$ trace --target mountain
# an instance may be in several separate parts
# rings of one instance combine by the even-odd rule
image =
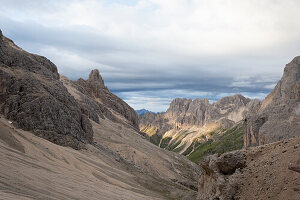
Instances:
[[[286,65],[283,76],[274,89],[262,102],[257,112],[251,113],[246,117],[245,122],[247,126],[245,138],[245,146],[255,146],[268,143],[290,138],[296,136],[300,136],[300,56],[293,59],[290,63]]]
[[[253,102],[249,105],[250,110],[246,113],[244,120],[245,131],[244,136],[244,145],[245,149],[227,153],[220,155],[211,155],[203,159],[200,164],[203,170],[198,183],[198,200],[215,199],[243,199],[247,200],[256,199],[300,199],[300,156],[300,114],[299,110],[300,106],[300,55],[286,65],[282,78],[277,84],[274,89],[261,103],[257,102]]]
[[[136,110],[136,113],[141,116],[143,116],[147,113],[154,113],[150,111],[145,109],[138,109],[140,110]]]
[[[166,113],[147,113],[143,116],[138,116],[134,110],[118,97],[109,91],[97,69],[91,71],[88,80],[80,79],[73,81],[58,73],[57,67],[45,57],[26,52],[4,36],[0,29],[0,196],[4,199],[120,199],[128,200],[135,199],[200,199],[299,199],[300,165],[300,111],[300,57],[296,57],[285,67],[283,76],[274,89],[263,101],[249,99],[240,95],[225,97],[211,104],[207,99],[174,99]],[[196,165],[191,160],[200,164]]]
[[[2,35],[0,30],[0,172],[0,197],[7,199],[130,199],[194,199],[196,195],[197,183],[200,172],[200,168],[185,157],[162,149],[143,139],[138,130],[139,119],[135,111],[106,87],[98,70],[92,70],[87,80],[81,79],[73,81],[58,73],[57,67],[47,58],[26,52],[9,39]]]
[[[195,100],[178,98],[173,100],[165,114],[154,114],[148,113],[139,118],[140,124],[140,131],[147,134],[150,141],[162,148],[180,153],[187,156],[190,160],[199,163],[205,156],[216,153],[221,154],[226,152],[240,149],[244,146],[247,147],[260,145],[294,137],[299,136],[300,124],[300,98],[300,69],[299,65],[300,61],[300,57],[296,57],[290,63],[286,65],[282,79],[277,84],[274,90],[261,102],[257,99],[251,100],[240,95],[236,95],[222,98],[216,102],[210,104],[207,99],[195,99]]]
[[[5,37],[0,33],[1,40],[0,41],[0,79],[0,92],[1,112],[8,120],[12,121],[15,126],[24,130],[32,131],[35,134],[60,145],[69,146],[78,149],[82,147],[84,143],[93,143],[93,131],[92,126],[87,117],[81,109],[79,104],[67,90],[59,79],[59,75],[56,66],[44,57],[28,53],[17,46],[9,39]]]
[[[148,113],[141,117],[140,118],[140,130],[148,135],[151,142],[162,148],[180,153],[187,156],[195,162],[199,162],[204,156],[213,153],[223,153],[227,151],[239,149],[243,147],[243,137],[244,127],[242,121],[247,112],[254,112],[254,111],[260,103],[258,100],[251,100],[241,95],[235,95],[222,98],[216,102],[210,104],[208,100],[198,98],[193,100],[184,98],[182,99],[178,98],[173,100],[170,105],[165,114],[158,114]]]

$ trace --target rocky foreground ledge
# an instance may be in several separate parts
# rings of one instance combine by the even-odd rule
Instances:
[[[236,199],[251,200],[255,199],[259,200],[266,199],[279,200],[284,199],[291,200],[300,199],[300,173],[296,170],[300,168],[300,137],[297,137],[282,141],[238,151],[226,153],[218,157],[218,155],[213,155],[208,157],[200,164],[203,170],[198,183],[198,200],[216,200],[214,199],[227,200]]]

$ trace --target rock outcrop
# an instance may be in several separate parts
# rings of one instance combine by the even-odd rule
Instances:
[[[28,53],[14,44],[11,40],[5,37],[1,33],[0,38],[0,105],[1,113],[17,127],[25,130],[32,131],[37,135],[57,144],[72,147],[76,149],[82,148],[84,144],[93,142],[93,130],[89,118],[99,124],[99,118],[104,119],[108,119],[114,122],[126,125],[138,130],[138,117],[135,111],[122,100],[108,90],[98,70],[92,70],[87,80],[80,79],[76,81],[72,81],[65,77],[58,74],[57,67],[50,61],[44,57]]]
[[[37,135],[58,144],[75,148],[81,148],[84,143],[89,143],[93,141],[93,132],[92,127],[86,115],[81,110],[79,105],[59,80],[59,75],[57,71],[57,67],[50,61],[44,57],[28,53],[17,46],[12,41],[1,34],[0,37],[0,101],[1,111],[7,119],[13,121],[14,125],[25,130],[33,131]]]
[[[202,99],[198,98],[194,100],[183,98],[177,98],[172,101],[168,109],[165,114],[161,113],[157,114],[150,113],[140,117],[140,127],[144,127],[148,125],[152,126],[157,127],[160,133],[164,133],[172,128],[177,129],[184,127],[195,126],[202,127],[207,124],[212,123],[217,123],[227,125],[229,124],[224,121],[229,120],[233,122],[237,122],[243,119],[243,115],[245,111],[253,108],[253,102],[241,95],[235,95],[222,98],[216,102],[210,104],[207,99]],[[251,103],[251,105],[247,104]],[[159,130],[163,129],[163,131]]]
[[[262,102],[258,109],[256,108],[257,112],[248,113],[248,115],[245,120],[246,127],[245,142],[244,142],[246,147],[259,145],[277,141],[300,135],[300,55],[292,60],[289,64],[287,64],[284,70],[284,73],[281,79],[277,84],[275,88]]]
[[[79,102],[80,106],[83,111],[89,118],[99,124],[99,117],[103,119],[106,118],[114,122],[125,124],[132,127],[138,131],[138,116],[133,108],[132,108],[120,98],[110,92],[104,84],[104,82],[98,70],[96,69],[91,71],[88,80],[84,80],[81,78],[76,81],[72,81],[62,75],[60,79],[68,90],[75,98]]]
[[[241,199],[245,200],[262,199],[274,199],[278,200],[283,199],[300,199],[300,189],[299,185],[300,177],[299,171],[300,159],[300,148],[299,150],[300,137],[296,137],[285,140],[255,147],[223,154],[222,156],[214,155],[206,157],[200,165],[203,170],[202,174],[199,179],[198,186],[198,199],[203,200],[224,199],[222,200]]]
[[[198,184],[198,199],[201,200],[215,200],[213,199],[228,200],[233,199],[239,188],[240,184],[240,180],[241,176],[240,169],[246,167],[246,154],[242,151],[236,151],[234,152],[226,153],[219,157],[215,154],[207,157],[201,162],[200,166],[202,167],[203,171],[202,175],[200,177]]]

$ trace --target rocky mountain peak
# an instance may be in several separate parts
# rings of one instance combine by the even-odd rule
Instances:
[[[299,135],[300,125],[300,117],[296,109],[300,106],[300,56],[294,58],[291,62],[287,64],[284,70],[284,73],[281,79],[277,84],[274,89],[263,101],[258,111],[249,115],[245,121],[247,126],[245,138],[245,146],[254,146],[269,143]]]
[[[91,71],[89,75],[88,82],[91,83],[103,86],[104,88],[104,82],[100,74],[98,69],[95,69]]]
[[[250,99],[249,99],[245,97],[240,94],[236,94],[236,95],[224,97],[218,100],[215,104],[223,105],[226,104],[241,104],[246,105],[249,101],[250,103]]]
[[[29,53],[15,45],[12,40],[2,36],[0,39],[0,112],[17,127],[26,130],[31,131],[37,135],[50,141],[60,145],[73,147],[77,149],[82,147],[84,143],[91,143],[93,140],[93,133],[92,126],[86,115],[82,111],[79,105],[59,80],[59,75],[57,71],[57,67],[49,60],[45,57]]]
[[[109,89],[105,86],[104,81],[101,76],[98,69],[95,69],[90,72],[89,77],[87,80],[81,78],[73,83],[74,87],[88,98],[83,102],[85,109],[88,109],[87,113],[92,120],[98,122],[98,118],[99,112],[102,117],[103,114],[107,118],[111,119],[113,121],[119,121],[111,112],[112,110],[117,113],[124,117],[128,120],[131,125],[136,129],[138,129],[138,116],[136,112],[125,102],[121,99],[109,91]],[[98,108],[100,104],[101,108]],[[83,99],[83,97],[80,98]]]

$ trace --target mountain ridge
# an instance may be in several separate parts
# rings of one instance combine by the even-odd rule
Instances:
[[[165,114],[156,114],[148,113],[143,116],[140,116],[140,130],[148,135],[151,142],[157,145],[170,150],[178,152],[185,155],[190,155],[203,143],[209,140],[217,141],[221,135],[225,134],[227,130],[232,129],[235,135],[239,135],[239,141],[242,141],[239,125],[233,126],[239,122],[240,124],[247,112],[253,112],[260,103],[258,99],[251,100],[239,94],[222,98],[216,102],[209,103],[208,99],[203,99],[197,98],[193,100],[185,98],[177,98],[172,101]],[[239,144],[234,148],[240,148]]]
[[[57,68],[51,61],[44,57],[29,53],[17,46],[9,39],[1,35],[0,40],[0,158],[1,183],[0,196],[10,199],[22,198],[27,199],[49,199],[53,198],[62,199],[99,199],[99,195],[104,199],[174,199],[178,198],[187,199],[196,198],[197,179],[200,173],[200,168],[183,156],[161,149],[145,140],[141,136],[138,132],[138,117],[135,111],[122,100],[108,90],[98,70],[92,70],[87,80],[81,79],[73,81],[58,73]]]

